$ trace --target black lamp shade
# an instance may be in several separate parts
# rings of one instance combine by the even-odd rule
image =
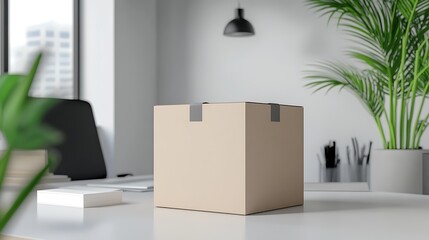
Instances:
[[[226,26],[224,30],[224,35],[226,36],[239,37],[247,36],[251,36],[255,35],[255,32],[253,27],[251,23],[245,19],[244,18],[244,10],[240,8],[236,8],[236,18],[230,21]]]

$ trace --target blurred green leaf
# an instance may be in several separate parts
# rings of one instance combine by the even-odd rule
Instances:
[[[5,74],[0,77],[0,130],[5,138],[7,143],[7,149],[0,160],[0,191],[1,191],[9,162],[11,152],[16,149],[44,149],[57,143],[62,140],[62,134],[49,126],[43,125],[43,119],[48,110],[60,101],[59,100],[49,99],[36,99],[28,97],[28,93],[37,71],[42,55],[40,53],[36,58],[32,68],[27,76]],[[48,164],[26,185],[21,190],[12,205],[8,209],[0,208],[0,232],[2,231],[13,215],[28,195],[40,181],[44,175],[52,165],[52,154],[50,151]]]
[[[3,125],[4,112],[3,111],[5,103],[12,94],[16,88],[20,80],[21,81],[22,80],[22,76],[16,75],[4,75],[0,76],[0,131],[4,132],[5,129]]]
[[[23,109],[22,114],[21,112],[20,122],[19,126],[32,127],[34,127],[38,125],[42,122],[43,118],[49,109],[56,105],[61,101],[57,99],[43,98],[38,99],[36,98],[29,98]]]
[[[11,153],[11,149],[9,147],[7,150],[3,152],[3,154],[0,159],[0,191],[1,189],[5,175],[8,165]],[[1,217],[1,213],[0,211],[0,215]]]
[[[4,106],[3,113],[3,129],[8,141],[8,144],[13,145],[17,134],[16,130],[18,126],[20,118],[20,115],[23,109],[28,98],[28,93],[35,75],[36,75],[37,69],[41,60],[42,54],[38,54],[29,74],[23,78],[23,79],[13,92]]]
[[[47,126],[41,125],[34,128],[29,128],[23,131],[21,131],[15,140],[14,147],[18,149],[26,149],[24,150],[45,148],[57,143],[61,141],[63,137],[61,133]]]
[[[0,105],[3,105],[4,103],[11,94],[10,94],[14,89],[17,85],[19,81],[23,79],[23,76],[21,75],[3,75],[1,76],[0,77]]]

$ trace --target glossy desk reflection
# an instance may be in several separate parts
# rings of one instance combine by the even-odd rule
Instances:
[[[304,206],[245,216],[159,208],[153,208],[153,192],[139,193],[125,192],[123,204],[114,206],[73,210],[67,209],[48,208],[37,206],[34,196],[27,201],[5,233],[40,239],[154,239],[158,240],[171,239],[178,240],[209,239],[235,240],[250,239],[384,239],[404,239],[410,236],[414,239],[427,239],[429,232],[427,221],[429,214],[429,196],[363,192],[306,192]]]

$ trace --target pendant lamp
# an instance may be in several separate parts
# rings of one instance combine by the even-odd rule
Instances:
[[[240,4],[239,3],[239,7],[235,9],[235,18],[229,22],[226,26],[224,30],[224,36],[239,37],[252,36],[256,34],[252,25],[249,21],[244,18],[244,9],[240,8]]]

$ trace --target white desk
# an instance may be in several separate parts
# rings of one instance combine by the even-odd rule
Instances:
[[[324,239],[357,239],[362,240],[377,239],[429,239],[429,196],[398,194],[362,192],[306,192],[305,197],[305,206],[297,207],[247,216],[242,216],[170,209],[153,208],[153,192],[139,193],[125,192],[124,197],[124,204],[115,206],[85,209],[86,210],[48,206],[38,207],[34,196],[29,199],[6,231],[5,233],[41,239],[77,239],[115,239],[126,240],[130,239],[159,240],[169,239],[190,240],[196,239],[211,240],[233,240],[252,239],[259,240],[282,239],[309,239],[313,240]]]

